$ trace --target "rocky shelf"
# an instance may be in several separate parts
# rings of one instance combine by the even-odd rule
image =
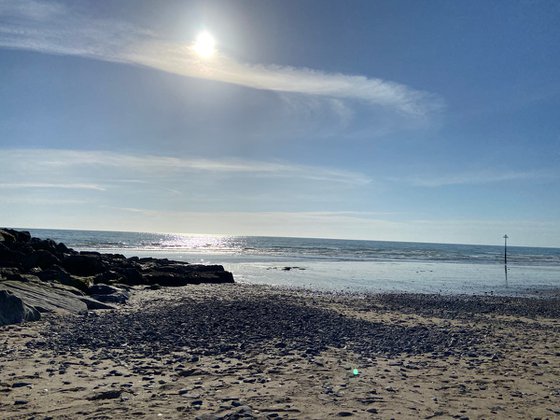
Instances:
[[[126,302],[131,287],[142,285],[152,288],[164,286],[183,286],[191,284],[212,283],[234,283],[233,275],[220,265],[208,265],[192,264],[166,259],[127,257],[120,254],[109,254],[87,251],[77,251],[50,239],[33,238],[29,232],[4,228],[0,230],[0,325],[4,325],[40,319],[42,313],[48,312],[77,314],[96,309],[115,309],[115,305]]]

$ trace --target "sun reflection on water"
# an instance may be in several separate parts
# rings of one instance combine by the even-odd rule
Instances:
[[[159,248],[188,250],[194,250],[198,252],[205,251],[236,252],[241,251],[242,247],[238,237],[219,235],[168,234],[166,234],[154,245]]]

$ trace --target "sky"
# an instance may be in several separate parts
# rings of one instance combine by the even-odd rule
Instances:
[[[87,1],[0,0],[0,225],[15,227],[87,229],[239,235],[286,236],[450,243],[501,244],[507,232],[511,245],[560,247],[560,3],[556,1],[486,1],[316,0],[162,1],[141,0]],[[200,34],[215,41],[214,49],[200,52]]]

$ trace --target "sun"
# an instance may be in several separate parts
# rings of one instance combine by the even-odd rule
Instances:
[[[215,48],[216,42],[212,35],[209,32],[205,31],[200,33],[199,33],[193,46],[193,50],[202,58],[206,59],[212,57],[215,53],[216,49]]]

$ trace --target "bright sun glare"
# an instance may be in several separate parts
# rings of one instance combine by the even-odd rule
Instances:
[[[199,33],[193,46],[194,51],[202,58],[210,58],[215,52],[215,41],[212,35],[205,31],[200,33]]]

